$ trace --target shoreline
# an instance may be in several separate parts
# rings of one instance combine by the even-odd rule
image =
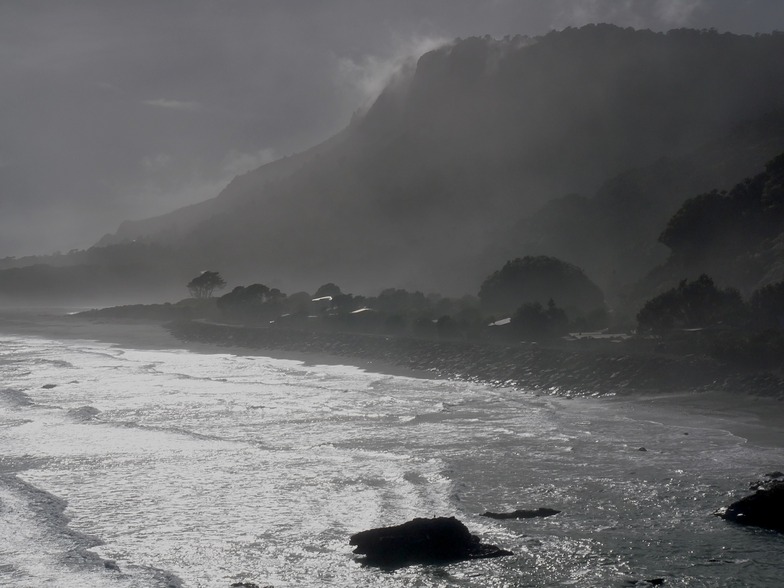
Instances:
[[[7,334],[69,340],[98,341],[114,346],[145,350],[181,350],[205,354],[222,354],[227,353],[239,355],[267,357],[284,360],[300,361],[305,365],[337,365],[354,366],[369,372],[424,379],[438,378],[432,371],[412,369],[379,359],[348,356],[321,350],[309,350],[262,348],[252,348],[236,344],[191,340],[176,338],[162,321],[142,319],[94,319],[59,313],[34,313],[29,317],[8,318],[8,313],[0,313],[0,335]]]
[[[498,342],[416,338],[412,337],[247,326],[189,320],[165,322],[146,319],[98,319],[54,312],[0,313],[0,331],[24,335],[100,341],[140,349],[181,349],[198,353],[232,353],[301,361],[307,365],[351,365],[367,371],[421,378],[458,380],[519,389],[541,394],[563,397],[609,397],[642,396],[649,399],[714,392],[784,401],[784,376],[770,372],[732,370],[705,356],[662,354],[620,346],[595,348],[570,345],[507,344]]]
[[[312,353],[337,358],[339,363],[386,369],[403,370],[426,377],[468,381],[527,390],[537,393],[569,397],[596,397],[638,395],[650,396],[715,391],[784,401],[784,378],[771,372],[746,372],[728,369],[709,357],[690,355],[679,356],[637,351],[620,346],[613,349],[570,346],[476,342],[452,339],[434,339],[242,326],[196,321],[179,321],[166,325],[174,337],[183,342],[236,347],[246,352],[261,351],[272,356],[282,351],[287,358],[292,353]]]
[[[423,379],[461,380],[491,386],[513,388],[535,395],[563,399],[603,399],[617,406],[655,412],[662,416],[678,407],[691,412],[710,413],[726,421],[729,431],[756,444],[781,446],[781,441],[771,437],[771,431],[784,430],[784,386],[779,379],[769,374],[720,372],[707,358],[658,356],[652,354],[578,350],[532,345],[517,346],[457,341],[247,327],[193,321],[165,324],[148,320],[98,320],[81,317],[48,314],[9,322],[5,316],[0,317],[0,333],[71,340],[100,341],[115,346],[149,350],[183,350],[195,353],[259,356],[301,362],[305,365],[348,365],[373,373]]]

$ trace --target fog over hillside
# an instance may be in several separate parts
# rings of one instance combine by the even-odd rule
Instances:
[[[248,280],[254,275],[271,276],[296,289],[311,281],[334,279],[358,289],[381,283],[454,292],[471,291],[488,270],[513,255],[525,253],[536,231],[520,225],[546,203],[569,194],[593,195],[603,184],[599,199],[622,201],[631,211],[649,209],[646,217],[664,223],[691,191],[729,186],[751,173],[782,148],[782,125],[757,122],[784,105],[784,64],[776,57],[784,48],[784,35],[754,37],[682,30],[663,34],[594,24],[534,38],[518,36],[501,40],[473,37],[432,50],[398,73],[366,114],[356,117],[348,129],[320,147],[237,178],[213,202],[159,219],[127,225],[103,244],[139,238],[185,250],[188,257]],[[633,190],[608,180],[625,172],[627,179],[649,166],[656,178],[681,186],[680,191],[651,180]],[[562,240],[573,230],[596,232],[597,220],[576,209],[570,221],[578,227],[552,227]],[[600,248],[593,247],[594,258],[578,261],[608,270]],[[605,254],[622,247],[617,225]],[[543,239],[537,253],[556,254],[546,242],[560,238],[554,234]],[[653,222],[648,248],[662,228]],[[559,249],[569,259],[579,252]],[[651,261],[632,258],[626,266]],[[666,175],[662,157],[672,162]]]
[[[88,247],[126,220],[146,218],[214,197],[233,177],[266,162],[307,149],[344,128],[355,110],[366,107],[404,57],[417,56],[439,43],[475,35],[541,35],[552,29],[602,22],[661,31],[681,27],[746,33],[769,32],[784,23],[784,5],[766,0],[635,0],[620,2],[613,0],[494,0],[490,3],[474,0],[331,0],[327,2],[301,2],[188,0],[115,2],[96,0],[0,2],[0,76],[3,80],[0,155],[0,257],[50,253]]]
[[[0,237],[0,272],[1,295],[17,298],[60,296],[179,296],[185,281],[203,269],[219,270],[231,285],[264,281],[292,293],[333,280],[356,292],[392,286],[453,294],[476,293],[481,280],[509,259],[527,255],[552,255],[583,267],[613,301],[665,259],[668,252],[656,239],[680,204],[701,192],[727,188],[756,173],[784,148],[784,36],[773,31],[784,15],[770,4],[665,0],[618,3],[606,1],[498,2],[483,10],[469,0],[387,4],[341,0],[330,7],[239,1],[224,9],[210,2],[136,3],[133,8],[110,8],[88,1],[33,8],[1,4],[5,52],[0,64],[9,89],[6,143],[0,146],[0,189],[4,195]]]

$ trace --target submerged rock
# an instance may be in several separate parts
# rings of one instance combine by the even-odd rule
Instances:
[[[47,383],[49,384],[44,384],[42,387],[42,389],[52,389],[58,386],[55,384]]]
[[[67,412],[68,415],[75,420],[84,422],[91,420],[97,416],[101,411],[94,407],[90,406],[83,406],[77,408],[69,409]]]
[[[512,553],[493,545],[482,544],[477,536],[471,534],[465,525],[453,517],[437,517],[431,519],[417,518],[401,525],[367,530],[351,536],[350,544],[356,546],[354,553],[366,556],[363,563],[385,567],[400,567],[413,564],[435,564],[466,560],[512,555]]]
[[[482,514],[482,516],[495,519],[524,519],[541,517],[542,518],[552,516],[560,513],[560,511],[553,509],[540,507],[534,510],[528,510],[520,509],[507,513],[497,513],[489,511]]]
[[[726,520],[732,521],[736,523],[784,532],[784,481],[774,481],[759,485],[757,491],[753,494],[743,498],[715,514]]]

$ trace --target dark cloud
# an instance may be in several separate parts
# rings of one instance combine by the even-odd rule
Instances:
[[[767,31],[784,22],[784,3],[767,0],[551,0],[285,0],[145,0],[0,1],[0,210],[0,256],[47,252],[88,246],[125,219],[149,216],[213,196],[235,174],[317,142],[346,125],[353,111],[371,99],[402,57],[424,51],[439,40],[474,35],[539,34],[551,29],[599,21],[658,29],[687,26],[744,32]]]

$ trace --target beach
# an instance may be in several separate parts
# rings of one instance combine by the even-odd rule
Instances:
[[[464,380],[531,391],[537,394],[566,398],[602,398],[615,404],[633,403],[645,410],[662,410],[668,414],[676,407],[726,416],[728,428],[764,444],[784,445],[784,379],[771,373],[739,372],[724,369],[711,360],[698,357],[679,357],[609,350],[548,348],[534,344],[518,346],[481,345],[460,341],[440,341],[348,333],[331,333],[250,327],[195,321],[166,322],[138,319],[105,319],[85,318],[57,309],[0,313],[0,327],[7,331],[37,336],[101,341],[120,346],[141,349],[184,349],[197,353],[230,353],[296,360],[308,365],[353,365],[370,372],[419,378]]]
[[[573,391],[538,390],[459,378],[445,379],[432,369],[416,370],[372,357],[279,349],[275,352],[216,341],[181,341],[160,324],[101,322],[52,316],[4,321],[1,366],[5,388],[0,393],[0,503],[15,505],[2,511],[6,528],[30,529],[0,543],[7,566],[0,570],[0,584],[34,588],[47,581],[69,588],[101,586],[228,588],[233,582],[253,582],[261,586],[447,587],[590,585],[619,587],[658,577],[671,586],[771,586],[780,575],[780,535],[739,528],[712,515],[714,511],[747,493],[749,484],[784,465],[781,405],[777,399],[706,390],[610,392],[594,396]],[[456,516],[484,541],[514,552],[512,557],[431,568],[416,565],[390,574],[358,565],[347,538],[360,530],[431,516]],[[562,512],[546,519],[494,521],[481,514],[543,507]]]

